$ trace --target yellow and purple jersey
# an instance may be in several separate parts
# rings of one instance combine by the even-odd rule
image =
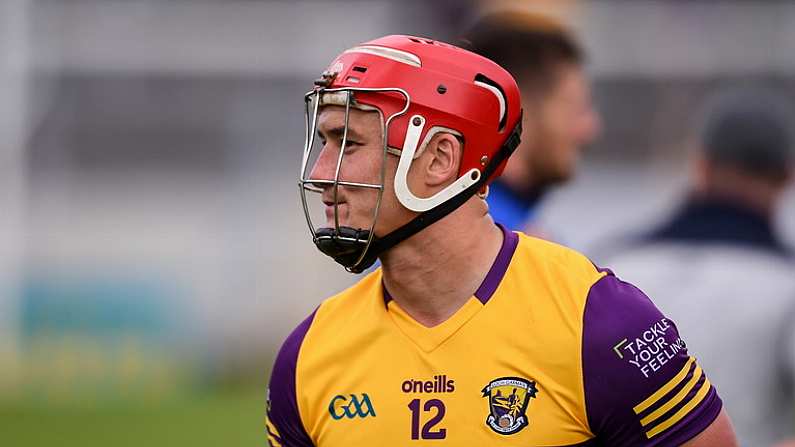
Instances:
[[[399,446],[426,445],[476,446],[678,446],[710,426],[721,410],[721,400],[680,337],[674,323],[663,315],[641,291],[616,277],[612,272],[596,268],[588,259],[571,249],[503,229],[504,243],[492,267],[478,290],[449,320],[428,328],[414,321],[384,289],[380,268],[351,288],[327,300],[288,337],[278,355],[270,381],[266,426],[270,445],[286,447],[360,445]]]

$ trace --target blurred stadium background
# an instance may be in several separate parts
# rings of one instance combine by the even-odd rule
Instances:
[[[795,3],[786,1],[519,1],[323,0],[307,1],[3,0],[0,4],[0,443],[5,446],[74,445],[265,445],[262,426],[265,391],[271,361],[284,336],[325,297],[355,280],[314,250],[299,206],[296,183],[303,137],[302,95],[335,54],[359,42],[390,33],[417,34],[453,42],[482,11],[512,7],[546,11],[572,25],[588,49],[596,100],[606,132],[587,154],[576,181],[555,192],[542,209],[544,224],[561,240],[582,250],[655,220],[668,211],[683,188],[689,131],[700,102],[722,84],[750,79],[795,93]],[[795,241],[795,195],[789,194],[779,223],[789,241]]]

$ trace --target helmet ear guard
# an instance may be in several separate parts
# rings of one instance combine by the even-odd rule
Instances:
[[[465,190],[480,179],[481,174],[479,170],[472,168],[451,184],[431,197],[425,198],[418,197],[411,192],[407,183],[408,171],[413,160],[419,144],[419,138],[426,122],[425,118],[419,115],[413,115],[410,120],[394,181],[395,192],[398,199],[403,206],[415,212],[425,212],[445,202]]]

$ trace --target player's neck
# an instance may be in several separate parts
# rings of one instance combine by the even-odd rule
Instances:
[[[385,286],[396,303],[419,323],[429,327],[435,326],[445,321],[471,298],[486,276],[502,245],[502,232],[494,223],[489,215],[484,213],[473,219],[472,214],[455,212],[441,221],[429,227],[395,247],[382,257],[382,262]]]

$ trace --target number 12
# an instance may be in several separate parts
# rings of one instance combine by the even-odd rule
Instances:
[[[434,431],[433,428],[440,423],[444,416],[446,411],[444,403],[438,399],[433,399],[426,401],[423,407],[423,411],[430,412],[433,408],[437,410],[435,415],[423,425],[421,435],[423,436],[420,439],[419,423],[420,425],[420,399],[414,399],[407,405],[412,412],[411,440],[426,439],[432,440],[446,438],[446,428],[441,428]]]

